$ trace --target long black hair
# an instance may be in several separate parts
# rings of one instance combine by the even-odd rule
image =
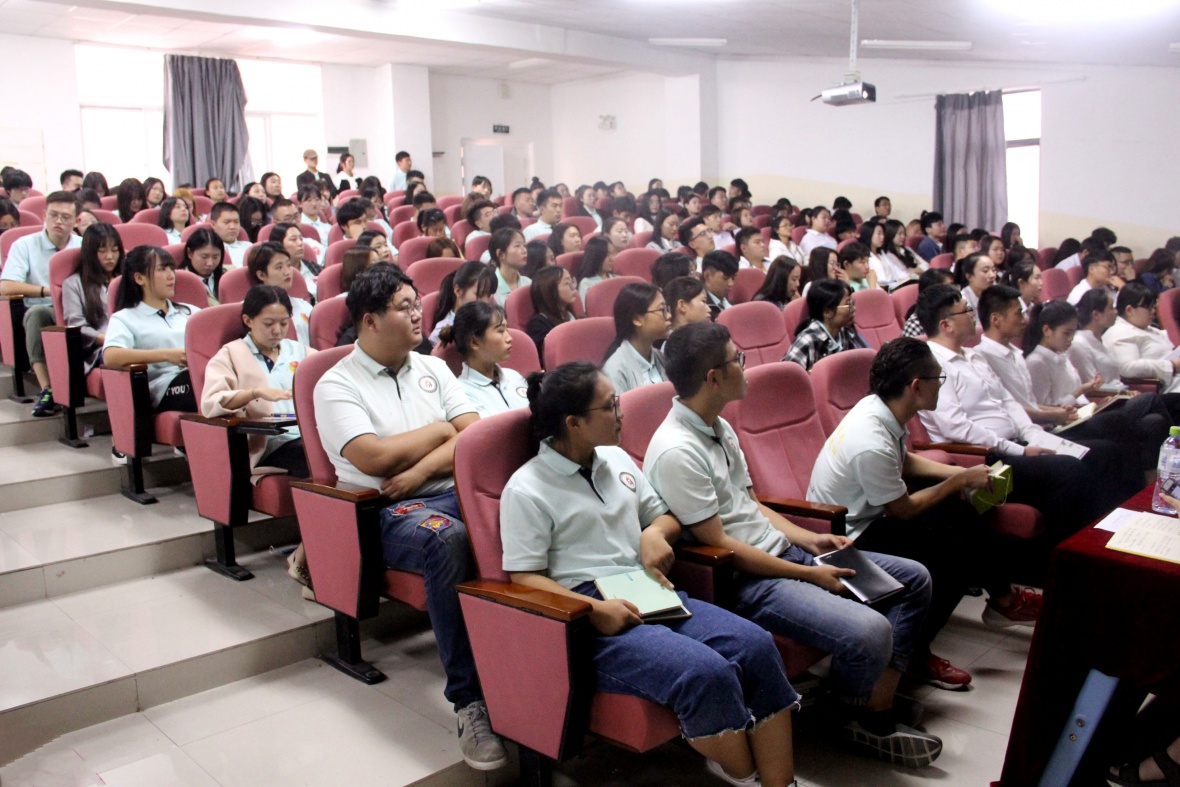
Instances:
[[[836,310],[846,295],[851,294],[851,286],[837,279],[826,279],[813,282],[809,288],[806,299],[807,305],[807,311],[796,328],[796,334],[802,332],[811,322],[817,320],[823,323],[825,311]]]
[[[616,335],[604,355],[604,362],[626,341],[630,340],[634,335],[636,330],[634,323],[634,318],[644,316],[656,298],[662,296],[661,290],[651,283],[631,283],[621,289],[614,303],[613,314]]]
[[[465,291],[473,286],[477,286],[476,293],[477,297],[484,298],[495,293],[498,283],[494,270],[487,265],[477,261],[466,261],[442,280],[439,286],[437,302],[432,324],[437,324],[455,309],[457,300],[455,290]]]
[[[753,297],[753,300],[763,300],[784,305],[789,302],[789,279],[791,274],[795,269],[800,267],[796,260],[786,255],[781,255],[774,260],[769,267],[764,281]]]
[[[167,231],[174,230],[174,224],[171,218],[171,213],[177,203],[183,203],[187,210],[188,204],[180,198],[173,196],[166,197],[159,205],[157,225]],[[189,217],[185,227],[193,222],[193,216],[191,211],[189,211]]]
[[[506,316],[503,308],[497,304],[484,301],[472,301],[459,308],[456,312],[454,322],[440,331],[440,342],[444,345],[453,343],[464,358],[470,357],[472,350],[472,341],[484,337],[487,331],[506,322]]]
[[[104,222],[98,222],[88,227],[83,237],[80,255],[79,273],[83,292],[83,315],[89,325],[96,328],[104,323],[108,317],[106,300],[103,296],[103,291],[114,277],[122,275],[125,253],[121,237],[112,225]],[[108,242],[113,242],[118,250],[119,258],[114,269],[108,273],[99,262],[98,254]]]
[[[185,244],[182,263],[179,268],[196,273],[191,264],[191,254],[210,245],[221,253],[221,262],[213,271],[211,275],[213,280],[213,291],[217,293],[220,280],[225,270],[224,266],[226,258],[225,245],[221,238],[211,228],[202,226],[197,228],[189,237]]]
[[[133,308],[144,300],[144,287],[134,280],[137,273],[150,280],[155,270],[162,268],[175,268],[175,261],[163,248],[143,245],[133,249],[124,257],[123,270],[116,298],[116,311],[128,308]]]
[[[137,211],[132,210],[133,201],[138,197],[140,204],[140,211],[146,207],[146,195],[142,183],[134,178],[127,178],[120,183],[116,190],[117,206],[117,211],[123,223],[128,223]]]
[[[1043,327],[1047,326],[1054,330],[1072,320],[1078,321],[1078,311],[1074,306],[1063,300],[1054,300],[1047,302],[1037,303],[1031,308],[1023,340],[1023,353],[1026,357],[1033,352],[1043,339]]]

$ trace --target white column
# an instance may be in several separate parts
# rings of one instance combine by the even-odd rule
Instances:
[[[428,187],[434,188],[432,148],[431,111],[428,68],[424,66],[387,64],[377,68],[378,93],[375,107],[357,107],[355,111],[377,111],[379,120],[377,125],[380,136],[368,143],[371,152],[376,147],[389,148],[389,155],[381,157],[391,159],[397,151],[405,150],[411,154],[414,168],[424,173]],[[386,183],[392,175],[392,170],[378,174]]]

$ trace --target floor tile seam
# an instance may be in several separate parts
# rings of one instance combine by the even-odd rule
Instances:
[[[202,530],[198,532],[183,534],[163,539],[135,544],[131,544],[95,552],[46,561],[39,561],[35,555],[29,555],[34,560],[38,560],[36,565],[10,571],[0,571],[0,579],[7,574],[30,568],[40,568],[47,569],[64,564],[83,560],[111,555],[120,552],[148,548],[155,546],[169,544],[186,539],[201,538],[207,534],[207,530]],[[107,586],[102,584],[85,590],[95,590]],[[4,532],[11,538],[15,538],[10,533]],[[147,579],[150,575],[138,578],[139,579]],[[136,581],[136,578],[121,581]]]

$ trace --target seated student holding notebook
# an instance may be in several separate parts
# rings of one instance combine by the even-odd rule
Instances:
[[[594,581],[643,568],[668,587],[664,574],[674,560],[670,544],[680,535],[679,524],[630,457],[617,447],[622,423],[618,397],[609,379],[591,363],[577,362],[528,378],[532,433],[541,441],[538,454],[514,473],[500,496],[504,569],[515,583],[591,602],[591,646],[598,691],[635,695],[670,708],[678,717],[688,745],[706,757],[708,771],[732,785],[791,785],[794,777],[790,710],[797,706],[798,695],[789,683],[772,639],[762,629],[725,610],[678,593],[691,618],[644,625],[634,605],[621,599],[604,600]]]
[[[720,415],[726,405],[745,397],[744,354],[734,348],[727,327],[714,323],[698,323],[679,329],[666,343],[668,372],[677,394],[669,414],[652,437],[644,459],[645,472],[674,515],[702,543],[733,550],[736,570],[736,612],[767,629],[832,654],[830,678],[836,695],[846,704],[845,737],[871,753],[907,767],[925,767],[941,754],[941,740],[901,724],[893,708],[895,690],[915,650],[931,596],[931,578],[924,567],[908,559],[872,554],[865,555],[905,587],[884,614],[846,597],[841,578],[856,572],[817,564],[814,557],[850,545],[847,537],[808,531],[756,501],[746,461],[733,429]]]
[[[947,622],[969,586],[986,588],[990,597],[982,615],[985,624],[996,627],[1033,626],[1040,612],[1040,597],[1029,591],[1013,592],[1002,543],[984,526],[974,508],[962,501],[960,495],[989,484],[988,467],[980,465],[967,469],[939,463],[906,451],[907,424],[918,412],[935,407],[942,385],[941,368],[926,343],[909,337],[887,342],[873,360],[869,375],[870,393],[849,411],[818,454],[807,493],[807,500],[848,507],[847,533],[861,549],[906,557],[925,565],[933,581],[933,595],[911,663],[910,673],[935,687],[951,690],[967,688],[972,676],[930,652],[931,643]],[[923,487],[911,493],[906,481],[916,482]]]
[[[1028,504],[1040,510],[1052,539],[1061,539],[1108,511],[1128,496],[1117,482],[1121,455],[1105,448],[1090,448],[1082,459],[1060,453],[1046,445],[1060,445],[1035,424],[983,359],[972,349],[963,347],[963,342],[975,334],[975,315],[954,285],[936,284],[920,293],[916,309],[931,349],[947,377],[941,389],[936,408],[918,414],[932,441],[981,445],[989,449],[988,465],[1000,458],[1013,468],[1013,491],[1008,500]]]

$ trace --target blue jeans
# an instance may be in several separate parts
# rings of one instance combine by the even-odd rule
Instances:
[[[920,639],[924,619],[930,603],[932,588],[929,573],[919,562],[893,556],[864,552],[877,564],[906,587],[886,612],[882,613],[852,598],[833,594],[813,584],[800,580],[764,577],[738,573],[736,612],[770,631],[833,654],[830,677],[842,699],[851,704],[865,705],[885,669],[891,666],[905,673],[909,659]],[[790,562],[808,566],[815,565],[814,556],[793,545],[779,557]]]
[[[685,620],[636,626],[616,636],[594,635],[592,642],[599,691],[637,696],[671,709],[679,718],[684,738],[693,739],[743,729],[797,704],[799,696],[789,682],[773,639],[766,631],[733,614],[679,592],[681,600],[693,615]],[[574,588],[574,592],[601,599],[595,585],[591,581]]]
[[[382,545],[385,565],[392,569],[422,574],[424,578],[428,611],[447,678],[444,694],[457,711],[483,697],[468,636],[462,616],[456,585],[474,577],[474,566],[465,525],[461,520],[456,494],[453,489],[434,497],[399,501],[383,510],[380,517]]]

